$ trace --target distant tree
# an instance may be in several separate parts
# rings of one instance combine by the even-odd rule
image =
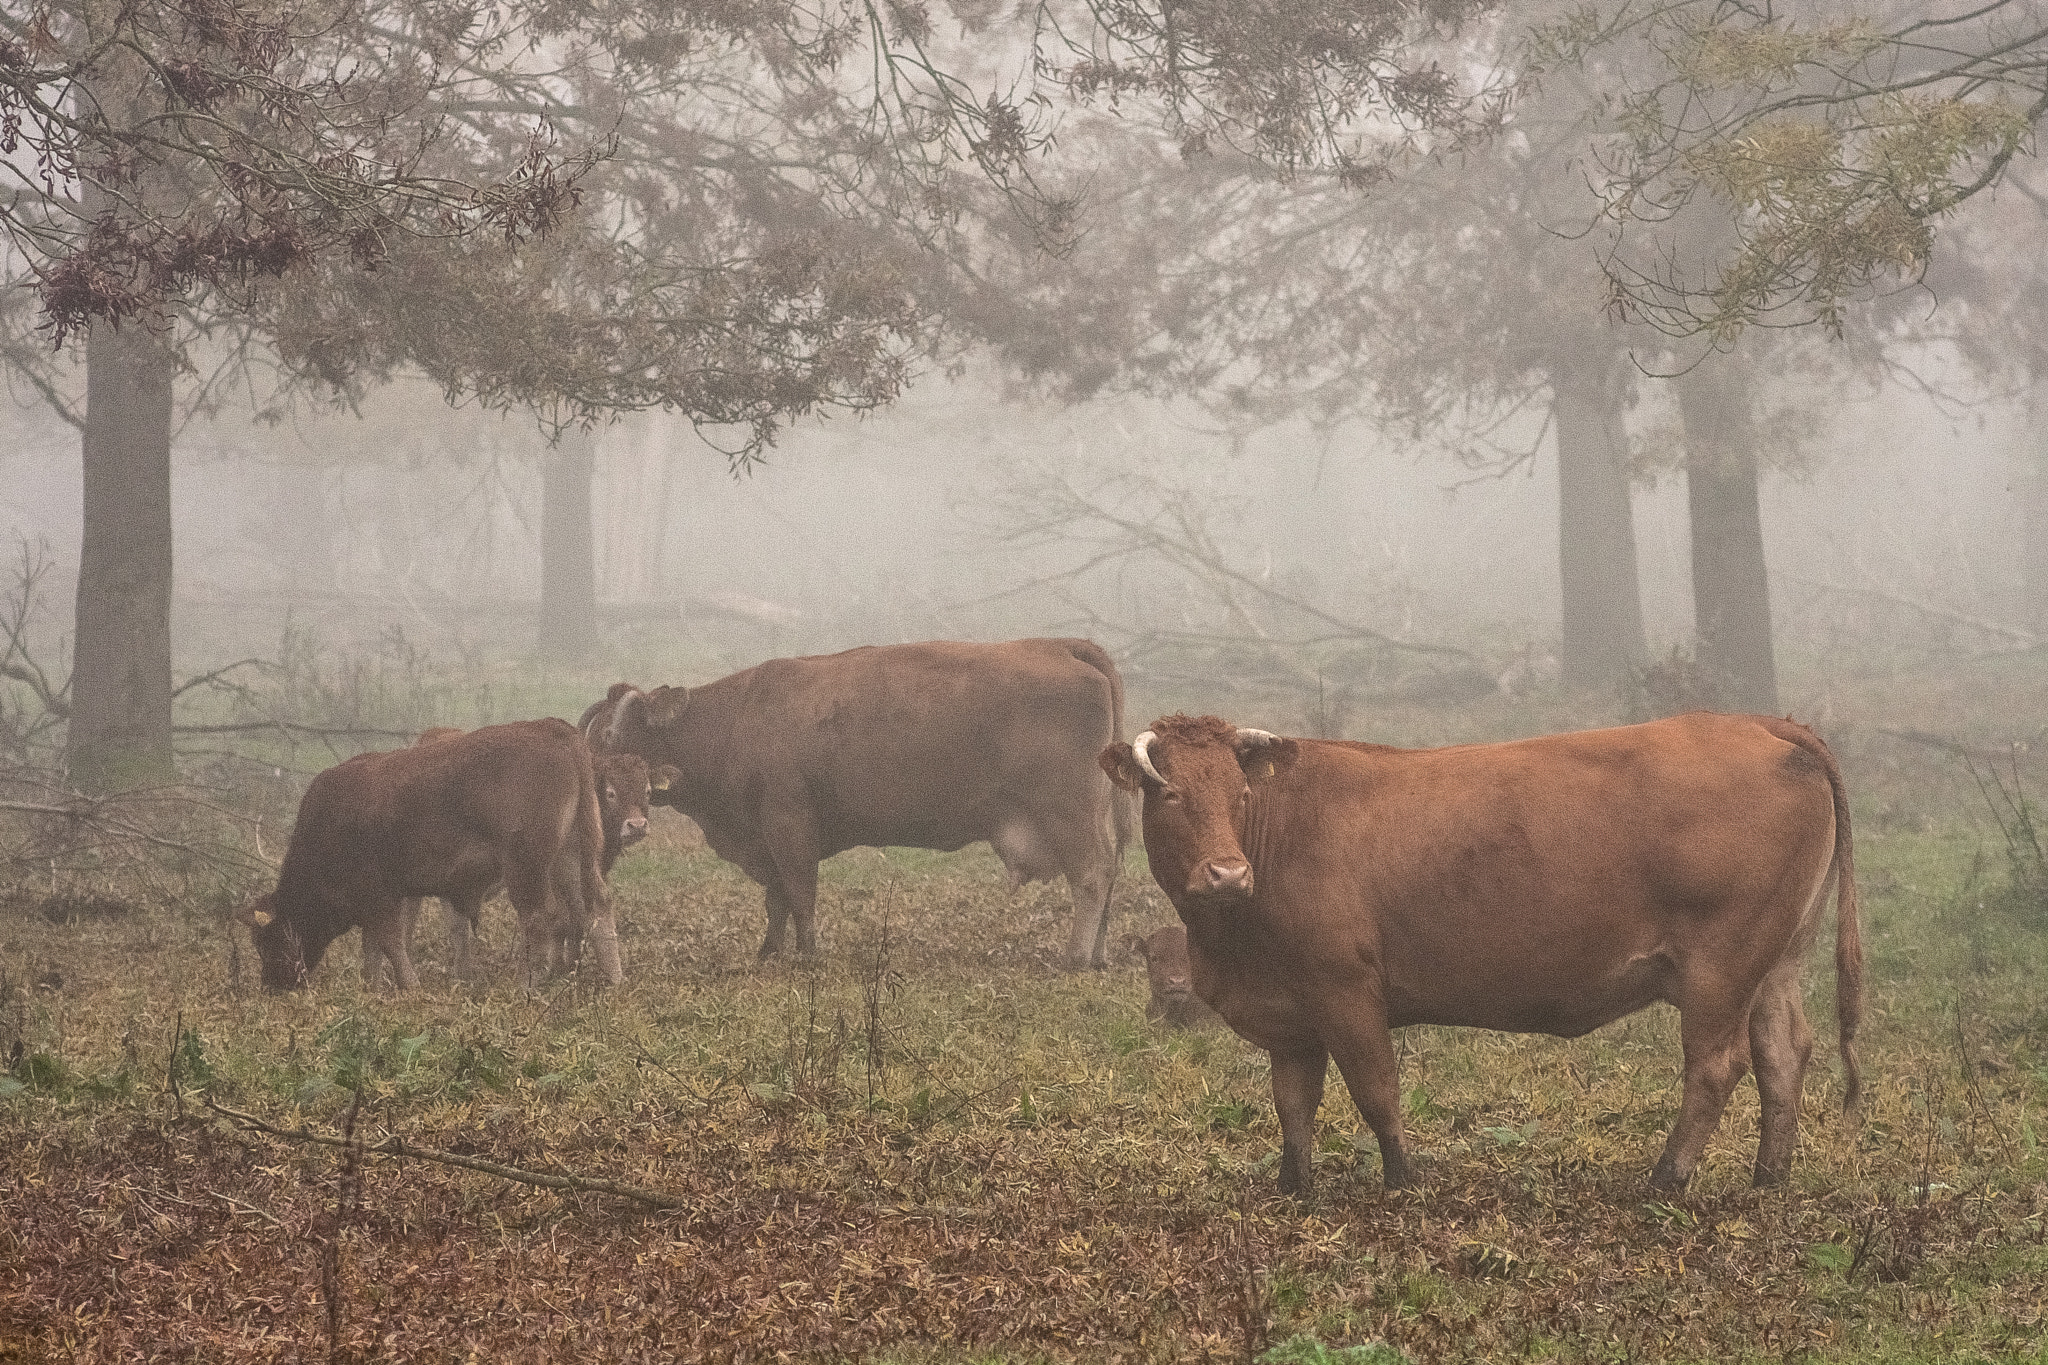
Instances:
[[[1186,161],[1126,142],[1113,197],[1088,218],[1079,248],[1056,263],[1019,266],[1032,280],[992,307],[989,330],[1013,364],[1077,397],[1101,386],[1200,396],[1221,421],[1249,425],[1296,417],[1327,427],[1358,418],[1447,450],[1476,477],[1500,476],[1553,449],[1561,472],[1558,512],[1563,668],[1574,686],[1612,687],[1646,657],[1630,497],[1630,454],[1625,418],[1642,375],[1631,359],[1631,342],[1663,343],[1601,320],[1600,273],[1591,253],[1546,226],[1571,212],[1574,183],[1562,171],[1584,138],[1584,111],[1549,95],[1517,110],[1507,133],[1363,196],[1332,178],[1279,178],[1252,159],[1217,154]]]
[[[10,282],[36,290],[46,342],[84,352],[85,513],[67,760],[74,782],[100,789],[171,775],[169,443],[175,397],[205,338],[231,356],[269,354],[288,383],[345,393],[417,364],[455,396],[533,407],[557,428],[624,408],[664,406],[733,432],[733,458],[756,457],[782,418],[826,405],[875,406],[899,391],[921,318],[873,223],[901,224],[901,204],[965,166],[998,178],[1029,143],[999,99],[953,109],[935,73],[899,72],[893,35],[875,41],[884,83],[841,75],[878,18],[870,12],[708,6],[657,10],[542,4],[515,10],[450,10],[412,0],[329,6],[313,1],[174,0],[144,6],[81,1],[0,6],[0,122],[16,191],[0,209]],[[16,330],[7,351],[13,374],[60,403],[73,385]],[[877,135],[875,123],[948,120],[934,136]],[[853,209],[880,209],[865,229],[845,227]]]
[[[1496,117],[1466,121],[1457,151],[1356,199],[1356,160],[1306,120],[1276,146],[1251,135],[1179,172],[1133,177],[1119,231],[1090,224],[1098,259],[1042,288],[1044,326],[1013,326],[1006,348],[1023,369],[1058,374],[1080,390],[1105,385],[1206,393],[1217,408],[1253,422],[1279,412],[1334,418],[1354,413],[1454,444],[1470,460],[1516,462],[1531,452],[1488,449],[1500,419],[1547,395],[1560,465],[1560,560],[1566,675],[1582,683],[1606,680],[1643,655],[1620,417],[1632,391],[1654,375],[1672,375],[1683,415],[1699,655],[1734,704],[1774,709],[1777,685],[1759,508],[1758,341],[1728,356],[1747,323],[1817,321],[1839,334],[1851,307],[1932,260],[1935,223],[2000,178],[2041,113],[2048,47],[2031,6],[1998,2],[1953,21],[1926,21],[1909,9],[1823,26],[1720,0],[1577,8],[1537,17],[1518,47],[1509,20],[1498,30],[1506,102],[1480,100]]]

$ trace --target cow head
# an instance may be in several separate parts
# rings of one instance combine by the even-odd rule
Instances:
[[[578,719],[576,727],[594,753],[602,753],[609,747],[606,743],[610,726],[619,701],[626,694],[639,692],[635,685],[623,681],[612,684],[604,698],[591,704]]]
[[[270,991],[298,990],[306,984],[308,971],[300,938],[293,926],[280,917],[273,892],[264,894],[235,911],[235,918],[250,928],[252,942],[260,959],[263,986]]]
[[[687,688],[662,685],[645,692],[628,682],[612,684],[605,699],[586,709],[578,725],[594,752],[614,752],[636,748],[646,731],[666,728],[676,723],[688,707],[691,696]]]
[[[680,771],[669,764],[651,765],[634,753],[608,753],[595,756],[593,767],[606,843],[609,848],[622,849],[646,837],[650,805],[657,793],[666,792],[680,777]]]
[[[1192,968],[1186,928],[1178,923],[1155,928],[1149,935],[1130,934],[1125,941],[1127,948],[1146,962],[1150,992],[1146,1017],[1181,1027],[1194,1023],[1206,1014],[1206,1005],[1193,993]]]
[[[1293,766],[1299,752],[1297,743],[1260,730],[1242,729],[1216,717],[1164,717],[1130,743],[1114,742],[1100,753],[1098,762],[1118,788],[1143,794],[1146,842],[1156,879],[1171,893],[1177,884],[1186,896],[1209,901],[1243,901],[1254,893],[1254,874],[1242,848],[1252,787]]]

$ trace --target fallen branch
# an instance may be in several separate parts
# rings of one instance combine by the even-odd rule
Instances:
[[[1820,580],[1788,575],[1788,581],[1825,592],[1868,597],[1912,610],[1927,616],[1972,628],[2010,640],[2023,647],[2034,647],[2044,642],[2042,636],[2028,629],[1948,609],[1926,601],[1874,588],[1843,585]]]
[[[1876,733],[1897,739],[1934,748],[1969,761],[2000,763],[2013,759],[2015,752],[2011,745],[2005,751],[1972,746],[1951,738],[1920,730],[1874,727]]]
[[[324,739],[355,737],[392,738],[411,740],[417,737],[418,731],[352,726],[326,727],[281,720],[200,725],[192,724],[175,724],[171,727],[173,734],[222,734],[279,731],[291,734],[302,734]]]
[[[196,676],[175,687],[172,693],[173,700],[194,688],[216,682],[232,671],[247,666],[275,667],[267,661],[254,657],[242,659],[207,673]]]
[[[421,1160],[470,1170],[505,1180],[543,1188],[612,1195],[666,1210],[692,1208],[700,1202],[687,1196],[603,1178],[540,1172],[464,1155],[411,1145],[394,1133],[375,1144],[359,1148],[366,1155]],[[284,1140],[341,1148],[352,1146],[347,1139],[303,1129],[281,1129],[259,1117],[222,1106],[209,1095],[204,1099],[208,1108],[245,1130]]]

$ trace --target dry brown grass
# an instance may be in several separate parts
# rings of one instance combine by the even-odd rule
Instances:
[[[1262,1056],[1226,1033],[1164,1034],[1145,1022],[1142,967],[1071,977],[1054,969],[1068,905],[1052,886],[1008,895],[990,854],[854,853],[828,863],[819,965],[758,964],[760,893],[663,814],[653,846],[622,861],[616,882],[630,982],[616,992],[512,990],[510,911],[487,910],[483,983],[448,984],[428,930],[426,990],[396,1000],[363,995],[346,939],[299,997],[266,997],[219,904],[61,903],[23,884],[0,913],[0,1320],[0,1361],[206,1360],[1245,1359],[1301,1333],[1331,1344],[1386,1340],[1418,1360],[2048,1360],[2048,1162],[2039,1150],[2048,1079],[2048,908],[2007,894],[1997,839],[1954,805],[1914,820],[1869,818],[1861,844],[1871,985],[1863,1052],[1869,1109],[1859,1129],[1838,1123],[1828,955],[1817,951],[1808,998],[1823,1038],[1790,1187],[1751,1192],[1755,1091],[1742,1088],[1687,1196],[1653,1199],[1643,1183],[1678,1101],[1675,1019],[1655,1009],[1578,1042],[1417,1028],[1400,1042],[1422,1190],[1386,1196],[1369,1134],[1335,1079],[1323,1112],[1318,1194],[1304,1205],[1273,1193],[1277,1139]],[[541,1189],[414,1159],[349,1154],[237,1130],[203,1100],[338,1136],[361,1083],[358,1135],[662,1189],[679,1207]],[[1117,895],[1117,935],[1171,914],[1135,860]],[[1907,777],[1851,772],[1851,785],[1910,795]]]

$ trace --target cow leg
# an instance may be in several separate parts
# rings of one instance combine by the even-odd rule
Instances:
[[[592,920],[590,932],[598,964],[607,984],[616,986],[623,982],[624,977],[615,919],[610,907],[606,908]]]
[[[553,888],[549,862],[535,866],[533,859],[522,859],[507,870],[506,891],[516,913],[520,929],[520,973],[522,986],[528,990],[536,988],[555,968],[563,925],[571,912]]]
[[[1734,1001],[1710,1000],[1705,1002],[1687,1001],[1691,1008],[1681,1007],[1681,1032],[1684,1056],[1683,1090],[1680,1114],[1649,1180],[1653,1188],[1670,1191],[1682,1190],[1690,1180],[1733,1091],[1749,1068],[1749,1011]]]
[[[1271,1052],[1272,1089],[1283,1140],[1278,1186],[1283,1193],[1306,1195],[1313,1184],[1312,1163],[1317,1114],[1323,1094],[1329,1057],[1328,1051],[1319,1044],[1292,1051]]]
[[[1390,1190],[1410,1187],[1413,1178],[1405,1150],[1397,1061],[1383,1008],[1374,1002],[1367,1017],[1346,1020],[1343,1036],[1332,1041],[1332,1051],[1351,1097],[1374,1134],[1381,1150],[1384,1188]]]
[[[1066,876],[1073,906],[1074,917],[1066,957],[1068,970],[1101,969],[1106,967],[1106,938],[1110,905],[1111,879],[1108,867],[1099,866],[1083,872],[1069,871]]]
[[[1781,1183],[1788,1178],[1796,1145],[1804,1077],[1813,1048],[1813,1034],[1805,1016],[1798,983],[1799,959],[1791,959],[1770,973],[1748,1015],[1750,1047],[1760,1098],[1760,1136],[1753,1177],[1756,1187]]]
[[[418,978],[410,958],[408,941],[417,912],[418,901],[395,899],[374,909],[361,920],[366,956],[373,953],[389,963],[397,990],[409,991],[418,988]]]
[[[783,877],[785,904],[788,915],[793,924],[796,951],[801,956],[809,958],[818,955],[815,916],[818,875],[817,861],[806,863],[800,863],[786,870]]]
[[[461,895],[452,899],[444,898],[445,919],[449,949],[449,972],[451,977],[461,980],[470,980],[475,974],[475,940],[479,931],[482,900],[482,895]]]
[[[796,953],[810,958],[817,953],[815,914],[819,862],[823,855],[818,838],[806,815],[782,817],[764,830],[763,876],[749,867],[748,871],[767,888],[768,931],[759,955],[764,959],[782,951],[785,927],[793,923]]]
[[[586,934],[591,940],[598,966],[608,985],[620,985],[624,979],[615,918],[607,892],[600,887],[598,904],[588,905],[582,879],[583,869],[566,849],[554,865],[557,898],[573,911],[564,917],[564,931],[559,941],[563,954],[560,971],[580,970],[581,949]]]
[[[757,957],[763,960],[779,954],[783,950],[789,918],[789,903],[777,879],[772,879],[765,884],[765,905],[767,928]]]

